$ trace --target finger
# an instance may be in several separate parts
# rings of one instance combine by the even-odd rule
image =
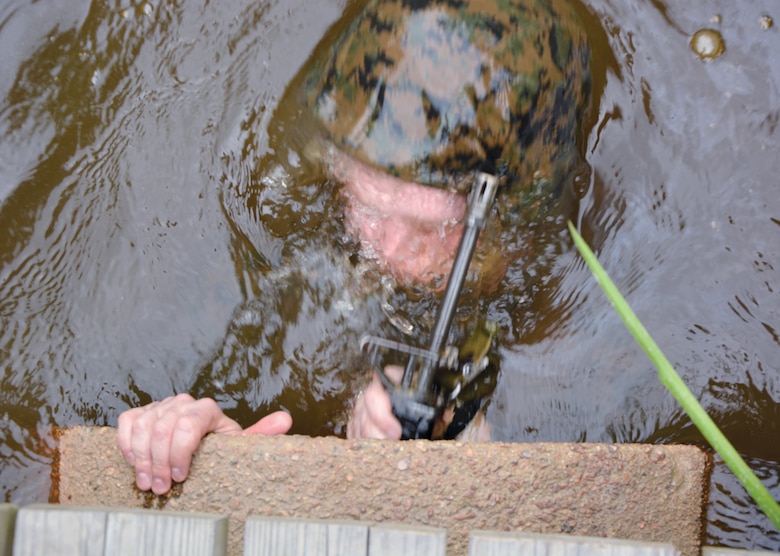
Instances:
[[[364,396],[368,418],[365,423],[364,434],[370,434],[370,438],[400,439],[402,434],[402,428],[400,423],[393,413],[391,400],[389,395],[376,374],[375,374],[372,382],[366,390]],[[403,372],[400,367],[388,366],[385,371],[391,373],[389,379],[401,378],[397,371]]]
[[[385,374],[390,380],[392,382],[397,385],[401,383],[403,376],[404,370],[401,366],[397,365],[387,365],[384,370]]]
[[[213,399],[206,398],[197,400],[184,398],[176,409],[176,418],[173,428],[168,457],[168,463],[171,479],[180,482],[188,476],[193,455],[197,450],[204,436],[211,432],[235,433],[241,430],[240,425],[225,415]]]
[[[169,491],[171,486],[171,465],[170,456],[174,435],[182,418],[174,411],[167,411],[159,415],[152,428],[150,449],[151,455],[151,490],[156,494],[163,494]]]
[[[290,415],[283,411],[277,411],[259,420],[258,422],[244,430],[243,433],[248,434],[276,435],[288,433],[292,425],[292,419]]]
[[[362,394],[354,409],[353,415],[348,424],[348,438],[357,439],[377,438],[379,434],[371,424],[369,414],[365,406],[365,399]]]
[[[138,417],[148,411],[148,407],[139,407],[125,411],[119,415],[117,427],[117,440],[119,448],[126,460],[131,466],[135,466],[135,458],[132,449],[132,429],[134,424]]]
[[[376,439],[381,440],[392,439],[380,426],[378,423],[370,418],[366,418],[364,413],[364,417],[360,420],[359,429],[359,438],[366,439]]]
[[[367,411],[365,407],[365,398],[364,393],[361,392],[356,399],[347,424],[347,439],[359,439],[364,438],[362,431],[364,426],[363,423],[366,418]]]
[[[365,438],[382,439],[400,439],[402,432],[401,425],[392,413],[392,406],[389,395],[378,376],[375,372],[371,384],[356,401],[347,429],[347,437],[355,439]],[[397,366],[388,366],[385,370],[391,381],[400,381],[404,369]]]
[[[130,455],[126,458],[131,461],[136,473],[136,483],[139,489],[145,491],[151,489],[152,483],[152,463],[151,448],[152,430],[157,417],[155,411],[147,411],[136,415],[130,426]]]
[[[402,428],[400,423],[393,414],[390,396],[381,381],[377,373],[374,373],[370,385],[357,399],[347,425],[347,438],[352,439],[370,438],[377,439],[400,439],[402,434]],[[401,382],[403,375],[403,368],[397,365],[388,365],[385,369],[385,374],[392,382],[397,384]]]

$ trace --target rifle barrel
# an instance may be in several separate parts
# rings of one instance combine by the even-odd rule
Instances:
[[[469,203],[463,231],[444,295],[430,340],[428,350],[434,353],[440,353],[448,335],[458,301],[480,232],[483,228],[494,199],[498,183],[497,176],[479,172],[469,196]],[[424,358],[417,383],[415,399],[424,402],[429,401],[432,394],[432,383],[437,363]],[[415,369],[415,357],[410,357],[407,361],[402,382],[404,389],[410,388]]]

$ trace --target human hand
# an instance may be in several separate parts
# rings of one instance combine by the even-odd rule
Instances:
[[[234,434],[262,434],[266,435],[285,434],[293,423],[289,415],[281,411],[270,414],[245,430],[236,422],[225,415],[214,400],[206,398],[197,400],[186,394],[180,394],[145,406],[128,410],[121,414],[118,421],[118,444],[127,462],[135,469],[137,487],[142,490],[150,490],[159,495],[170,491],[172,480],[179,482],[185,480],[189,473],[192,457],[204,436],[211,432]]]
[[[347,438],[354,439],[368,438],[381,439],[400,439],[402,434],[402,426],[393,413],[390,396],[375,371],[372,381],[368,388],[357,398],[347,426]],[[484,410],[480,410],[464,429],[455,439],[465,442],[485,442],[491,440],[491,429],[490,425],[485,417]],[[452,421],[454,414],[452,408],[447,408],[434,425],[433,438],[441,438]],[[385,373],[392,382],[396,384],[400,383],[403,373],[402,367],[395,365],[388,365],[385,369]]]
[[[400,439],[402,434],[402,428],[400,423],[393,414],[390,397],[377,374],[373,373],[372,381],[366,390],[360,395],[356,401],[347,426],[347,438],[354,439],[368,438],[381,439]],[[394,382],[399,383],[404,371],[400,366],[390,365],[385,368],[385,374]]]

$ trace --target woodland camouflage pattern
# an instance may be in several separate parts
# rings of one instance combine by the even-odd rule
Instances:
[[[328,54],[327,62],[306,78],[306,99],[335,145],[360,160],[408,181],[466,191],[477,169],[497,174],[501,178],[500,201],[501,221],[524,219],[559,192],[562,180],[571,173],[579,156],[576,146],[579,117],[589,98],[589,51],[585,36],[570,5],[564,0],[377,0],[369,2]]]

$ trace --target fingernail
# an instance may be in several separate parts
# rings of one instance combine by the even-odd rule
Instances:
[[[172,479],[175,481],[179,482],[183,481],[185,477],[184,478],[183,473],[180,468],[174,467],[172,469]]]
[[[169,490],[167,486],[166,486],[160,478],[154,478],[153,485],[152,489],[155,494],[163,494]]]
[[[140,490],[149,490],[151,487],[151,481],[149,476],[145,473],[138,473],[136,483]]]

